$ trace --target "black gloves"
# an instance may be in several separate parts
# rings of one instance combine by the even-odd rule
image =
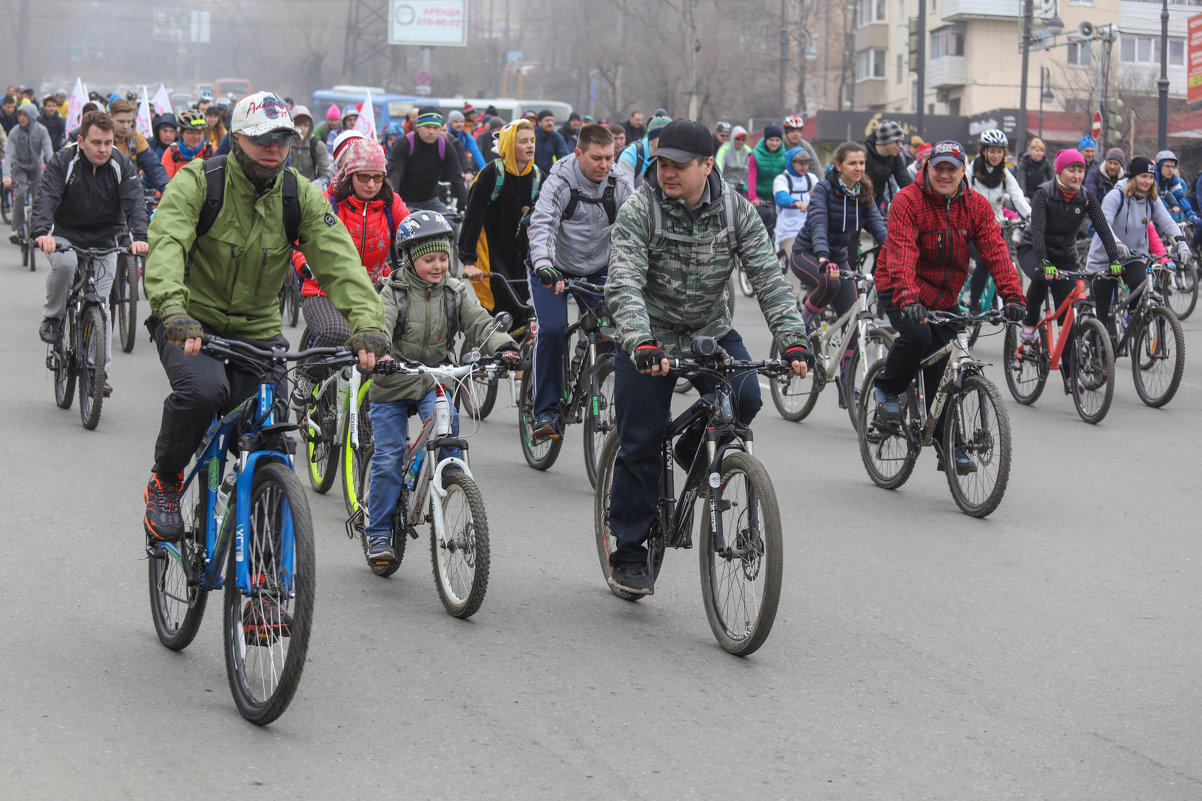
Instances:
[[[799,345],[793,345],[786,348],[783,354],[783,361],[787,364],[791,364],[795,361],[806,363],[808,369],[812,369],[814,365],[814,356],[806,347]]]
[[[544,263],[539,266],[535,267],[534,272],[541,284],[546,287],[553,287],[555,284],[563,279],[563,274],[548,263]]]
[[[1014,323],[1022,322],[1026,314],[1026,308],[1025,303],[1017,301],[1011,301],[1005,305],[1003,312],[1007,321]]]
[[[183,313],[174,313],[166,316],[162,321],[167,342],[181,342],[191,338],[203,338],[203,329],[201,323]]]
[[[391,344],[389,339],[385,333],[377,329],[368,328],[359,330],[353,333],[345,343],[354,354],[364,350],[379,356],[385,355],[389,350]]]
[[[928,318],[929,310],[925,306],[920,303],[915,302],[906,305],[902,310],[904,314],[912,324],[916,326],[921,324]]]
[[[660,365],[662,360],[666,358],[666,354],[653,341],[636,346],[633,353],[633,358],[636,368],[641,371],[648,370]]]

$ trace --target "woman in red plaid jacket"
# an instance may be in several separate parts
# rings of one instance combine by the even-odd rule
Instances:
[[[898,335],[887,357],[885,367],[876,380],[875,395],[878,416],[896,419],[900,414],[899,396],[913,381],[924,356],[939,349],[955,336],[956,328],[927,322],[928,310],[958,311],[957,298],[968,274],[969,242],[974,243],[1006,303],[1005,314],[1010,321],[1021,321],[1025,312],[1023,288],[988,200],[965,184],[965,153],[958,141],[938,141],[915,181],[895,194],[888,216],[888,234],[874,273],[881,309],[887,314]],[[924,370],[928,406],[945,366],[945,359]],[[958,472],[971,472],[975,467],[971,459],[957,450],[956,465]]]

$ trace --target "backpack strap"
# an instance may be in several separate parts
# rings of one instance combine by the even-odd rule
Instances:
[[[503,161],[500,157],[493,161],[493,165],[496,173],[494,186],[491,193],[489,203],[490,205],[496,201],[501,193],[504,182],[505,169]]]
[[[283,175],[282,188],[283,219],[287,240],[290,245],[297,241],[301,220],[301,214],[297,176],[295,169],[285,167]]]
[[[317,152],[318,140],[314,137],[309,137],[309,148],[311,160],[314,168],[316,171],[317,157]]]
[[[196,228],[197,239],[203,236],[210,230],[218,215],[223,204],[225,171],[227,155],[221,155],[205,160],[204,165],[204,174],[206,186],[205,199],[200,211]]]
[[[447,140],[445,136],[438,136],[438,148],[440,161],[445,161],[446,154]],[[415,131],[411,131],[404,136],[409,142],[409,151],[408,155],[412,156],[415,149],[416,139],[416,135]]]
[[[459,321],[462,304],[462,293],[453,289],[450,285],[445,285],[443,295],[443,308],[447,321],[447,334],[445,340],[448,346],[454,341],[459,329]],[[406,289],[394,286],[392,288],[394,302],[397,308],[397,315],[394,329],[403,332],[407,322],[408,304],[408,295]]]
[[[394,331],[398,330],[403,333],[407,321],[408,305],[408,299],[407,290],[401,287],[392,286],[393,299],[397,309],[397,316]]]
[[[574,187],[570,188],[570,199],[562,215],[562,220],[570,220],[574,215],[580,202],[603,206],[609,225],[613,225],[617,212],[617,208],[615,196],[615,190],[617,178],[611,174],[608,179],[606,187],[601,197],[597,198],[584,197],[578,188]]]

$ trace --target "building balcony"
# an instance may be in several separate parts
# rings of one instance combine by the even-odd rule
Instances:
[[[966,85],[966,59],[962,56],[947,56],[927,61],[926,83],[929,88],[936,89],[946,89],[962,87]]]
[[[1021,0],[942,0],[940,12],[944,21],[960,21],[974,19],[1019,19],[1021,8]]]

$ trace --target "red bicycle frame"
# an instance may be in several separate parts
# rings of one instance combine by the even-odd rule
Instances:
[[[1058,370],[1060,360],[1067,338],[1065,331],[1072,328],[1075,318],[1074,303],[1086,300],[1088,296],[1084,281],[1078,280],[1074,289],[1055,310],[1046,314],[1037,324],[1036,328],[1046,327],[1048,331],[1049,341],[1053,343],[1050,353],[1049,370]],[[1062,316],[1064,321],[1056,330],[1052,328]]]

